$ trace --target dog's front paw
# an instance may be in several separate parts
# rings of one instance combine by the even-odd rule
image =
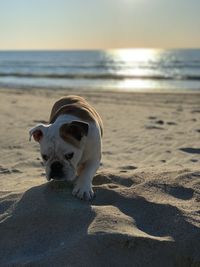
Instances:
[[[94,197],[94,193],[92,189],[92,185],[91,184],[87,185],[89,184],[81,184],[77,183],[74,187],[73,191],[72,192],[73,195],[81,199],[88,200],[92,200]]]

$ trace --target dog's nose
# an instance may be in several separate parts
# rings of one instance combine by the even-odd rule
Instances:
[[[63,165],[58,161],[56,161],[52,163],[51,166],[50,178],[55,179],[61,179],[63,176],[64,175],[63,170]]]

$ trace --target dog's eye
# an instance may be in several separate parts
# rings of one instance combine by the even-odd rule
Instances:
[[[44,161],[47,161],[48,160],[48,156],[44,154],[43,153],[42,157]]]
[[[72,158],[74,154],[73,152],[71,153],[65,154],[65,159],[68,160],[72,159]]]

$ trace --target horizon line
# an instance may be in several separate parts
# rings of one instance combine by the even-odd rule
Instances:
[[[200,49],[200,45],[199,47],[165,47],[167,48],[161,47],[154,47],[156,48],[150,47],[135,47],[109,48],[61,48],[63,49],[57,48],[51,48],[53,49],[45,48],[41,48],[31,49],[27,48],[21,49],[1,49],[0,47],[0,52],[10,52],[34,51],[56,51],[54,52],[63,51],[100,51],[121,50],[142,50],[196,50]]]

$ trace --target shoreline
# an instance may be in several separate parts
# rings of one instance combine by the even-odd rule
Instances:
[[[113,94],[131,94],[129,95],[136,94],[148,94],[169,95],[178,95],[186,95],[190,94],[195,95],[199,95],[200,93],[200,88],[198,89],[182,89],[184,88],[168,89],[146,89],[131,90],[125,89],[115,89],[97,88],[89,89],[85,87],[81,88],[75,87],[65,87],[67,88],[55,87],[50,88],[48,87],[34,87],[36,86],[30,87],[18,87],[8,86],[8,87],[0,85],[0,91],[11,91],[16,92],[14,91],[25,92],[36,92],[40,91],[40,92],[44,91],[55,92],[63,92],[69,93],[74,92],[78,93],[93,94],[91,93],[98,94],[104,93]]]
[[[69,92],[71,91],[88,93],[102,93],[100,92],[109,93],[115,93],[138,94],[144,94],[148,93],[153,94],[200,94],[200,88],[196,89],[192,88],[188,89],[182,88],[168,89],[170,88],[158,89],[146,89],[142,88],[130,90],[132,89],[130,89],[108,88],[101,87],[97,88],[77,87],[61,87],[55,86],[55,87],[25,86],[6,86],[0,85],[0,90],[9,90],[13,91],[17,90],[22,91],[26,90],[29,91],[55,91],[53,90],[60,91],[64,91]]]

